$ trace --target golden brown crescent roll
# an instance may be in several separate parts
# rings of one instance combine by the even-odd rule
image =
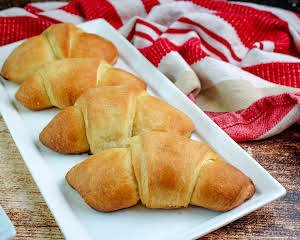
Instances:
[[[118,55],[117,49],[113,43],[97,35],[84,32],[84,31],[70,23],[63,23],[59,24],[55,24],[43,31],[40,35],[30,38],[25,41],[15,49],[12,52],[5,61],[1,71],[1,75],[9,80],[21,83],[24,81],[38,69],[45,64],[57,60],[65,58],[96,58],[107,61],[108,63],[112,64],[116,62]]]
[[[47,125],[47,130],[43,131],[43,135],[40,137],[45,146],[53,146],[53,150],[62,153],[80,153],[87,152],[90,148],[85,132],[85,125],[84,120],[80,111],[80,110],[74,107],[69,107],[58,113],[54,119]]]
[[[43,144],[57,152],[66,153],[75,153],[88,151],[77,143],[85,139],[89,144],[90,150],[93,154],[109,148],[127,147],[129,138],[141,132],[154,131],[162,131],[171,132],[182,135],[189,136],[194,129],[194,124],[185,114],[165,102],[147,94],[147,92],[140,88],[132,85],[121,85],[119,86],[105,86],[101,88],[90,89],[78,98],[74,106],[66,109],[57,114],[54,118],[43,130],[40,135],[40,139]],[[72,123],[79,122],[85,124],[84,128],[69,123],[71,118]],[[70,136],[65,132],[72,133]]]
[[[2,76],[12,81],[19,83],[23,82],[26,78],[32,74],[40,67],[44,64],[51,62],[56,60],[56,57],[53,52],[46,38],[45,38],[40,35],[38,36],[32,37],[25,41],[12,52],[5,61],[2,68],[1,73]]]
[[[136,205],[139,199],[136,182],[131,162],[130,150],[126,148],[114,148],[112,149],[106,150],[94,155],[80,164],[73,167],[71,171],[69,171],[66,177],[70,185],[76,189],[88,204],[88,205],[97,210],[104,211],[111,211]]]
[[[121,84],[133,85],[146,91],[146,84],[141,80],[139,78],[128,72],[114,67],[104,61],[94,58],[69,58],[65,59],[59,60],[46,64],[29,77],[28,79],[21,84],[15,96],[17,101],[30,110],[40,110],[54,106],[63,109],[74,104],[78,97],[87,90],[91,88],[106,86],[123,85]]]
[[[226,162],[206,144],[170,133],[156,132],[147,132],[131,138],[130,148],[121,148],[109,149],[96,154],[73,167],[66,175],[66,180],[82,197],[92,208],[102,211],[112,211],[133,206],[141,199],[142,204],[149,208],[165,208],[163,209],[186,207],[190,204],[218,211],[229,211],[253,196],[255,188],[251,180],[239,170]]]
[[[159,99],[148,94],[144,94],[139,97],[137,101],[136,112],[134,121],[133,136],[137,135],[143,132],[151,131],[173,132],[181,135],[190,136],[192,131],[194,130],[194,126],[192,122],[189,118],[176,108],[172,107],[167,103]]]

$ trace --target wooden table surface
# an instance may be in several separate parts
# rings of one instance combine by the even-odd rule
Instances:
[[[282,133],[269,139],[253,142],[243,143],[239,144],[249,153],[274,177],[287,189],[287,195],[279,200],[275,201],[260,209],[218,230],[203,237],[202,239],[296,239],[300,239],[300,158],[300,125],[295,125]],[[64,239],[58,227],[20,155],[2,118],[0,118],[0,203],[15,226],[17,234],[16,239]]]

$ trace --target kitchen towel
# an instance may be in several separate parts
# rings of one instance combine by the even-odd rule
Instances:
[[[286,10],[251,3],[233,2],[218,0],[200,0],[184,1],[162,0],[76,0],[69,2],[53,2],[33,3],[26,5],[24,9],[20,8],[12,8],[0,11],[0,46],[39,34],[51,24],[63,22],[70,22],[77,24],[93,19],[102,18],[106,20],[130,41],[147,58],[229,135],[236,141],[256,140],[266,138],[277,134],[300,120],[300,15]]]

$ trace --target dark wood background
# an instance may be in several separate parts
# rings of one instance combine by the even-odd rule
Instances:
[[[214,232],[209,234],[202,238],[206,240],[211,239],[289,239],[297,240],[300,239],[300,126],[296,124],[277,136],[265,140],[241,143],[240,145],[249,153],[274,177],[287,189],[287,194],[282,198]],[[48,208],[35,184],[16,147],[2,118],[0,118],[0,203],[12,221],[15,226],[17,233],[16,239],[64,239],[60,231]],[[267,4],[284,7],[299,12],[299,0],[289,1],[279,0],[277,1],[262,1]],[[0,9],[15,6],[23,6],[30,1],[19,0],[9,1],[0,0]]]

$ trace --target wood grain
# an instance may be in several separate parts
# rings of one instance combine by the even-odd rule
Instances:
[[[17,234],[16,239],[64,239],[44,200],[37,187],[16,147],[14,142],[1,116],[0,121],[0,200],[0,204],[12,221],[16,229]]]
[[[241,146],[247,151],[274,177],[286,188],[288,192],[286,196],[214,232],[209,234],[202,238],[206,240],[211,239],[289,239],[296,240],[300,239],[300,206],[299,202],[300,196],[300,129],[299,125],[294,125],[289,129],[277,136],[269,139],[255,142],[242,143]],[[0,119],[0,203],[12,221],[16,228],[17,235],[16,239],[64,239],[58,227],[34,182],[18,151],[2,118]]]

